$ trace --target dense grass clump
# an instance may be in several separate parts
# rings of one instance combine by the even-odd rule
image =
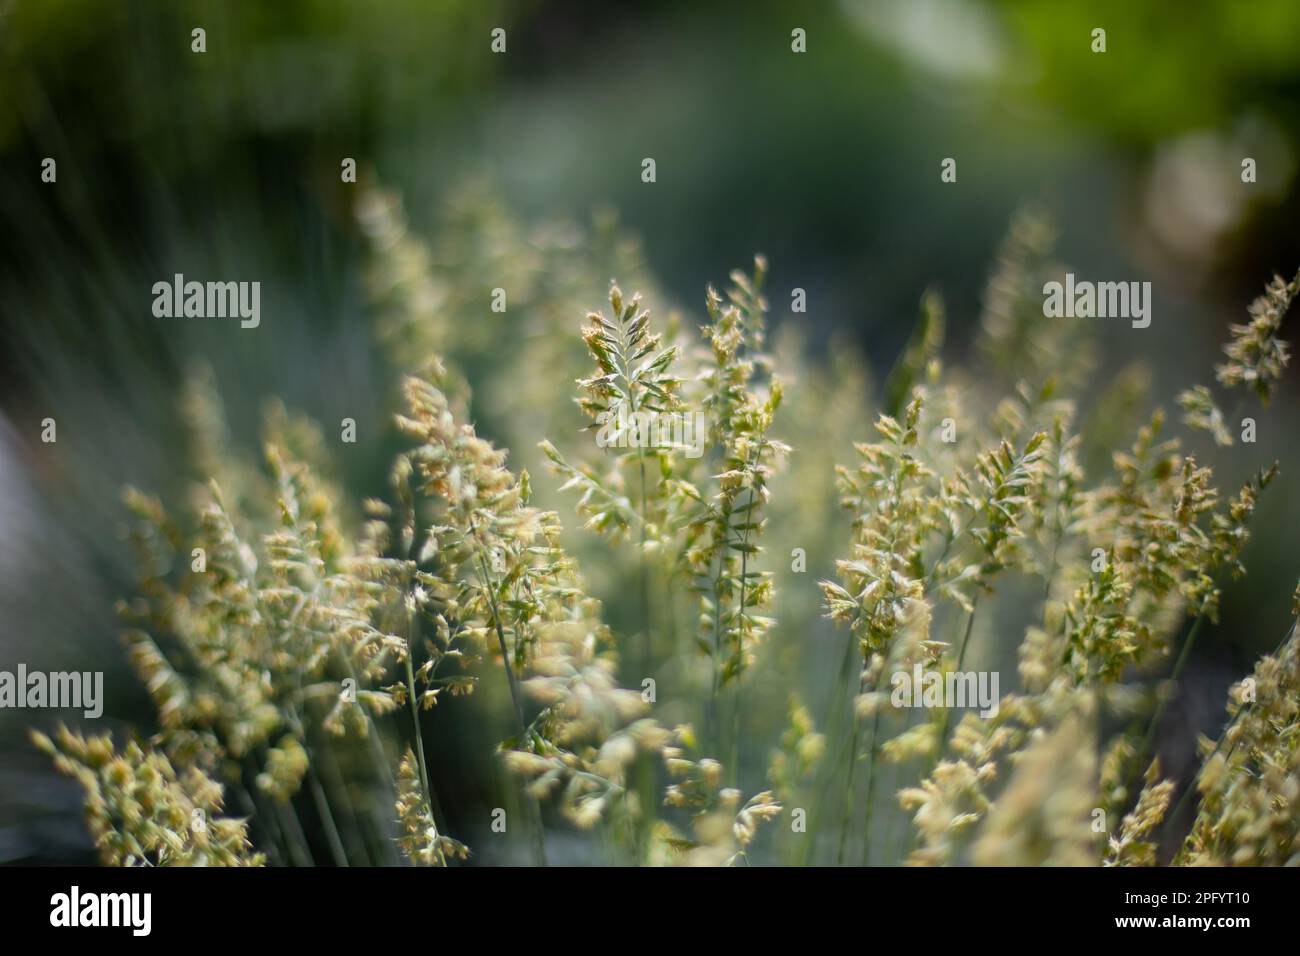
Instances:
[[[214,381],[197,371],[182,405],[193,432],[194,494],[173,508],[137,489],[126,493],[140,569],[137,593],[121,605],[129,657],[157,706],[157,731],[147,742],[36,736],[85,789],[91,829],[106,864],[446,864],[466,860],[648,864],[877,863],[1016,865],[1289,864],[1300,851],[1300,655],[1293,617],[1278,648],[1232,689],[1222,738],[1201,743],[1204,762],[1193,785],[1163,775],[1156,753],[1168,692],[1152,694],[1150,675],[1172,657],[1175,683],[1205,622],[1218,620],[1223,588],[1238,576],[1254,510],[1278,468],[1270,463],[1229,492],[1124,375],[1097,383],[1087,323],[1043,317],[1041,287],[1061,270],[1049,260],[1050,229],[1032,212],[1018,217],[994,270],[970,367],[944,367],[944,304],[927,293],[913,337],[877,396],[850,350],[816,365],[788,328],[769,343],[764,260],[707,293],[699,326],[651,313],[654,294],[633,246],[602,222],[576,243],[567,230],[524,231],[488,198],[453,216],[436,255],[409,231],[396,200],[372,190],[358,210],[372,249],[371,286],[380,341],[401,379],[393,421],[402,443],[386,488],[355,502],[329,479],[334,450],[319,427],[274,405],[267,412],[260,462],[248,459],[227,431]],[[1220,394],[1268,403],[1290,356],[1278,333],[1300,277],[1272,282],[1228,342],[1215,389],[1193,383],[1178,398],[1185,426],[1226,449],[1241,416],[1220,411]],[[493,757],[506,782],[483,806],[455,813],[470,832],[453,833],[439,796],[441,711],[464,706],[504,729]],[[938,683],[989,667],[988,633],[1015,627],[1021,638],[992,707],[899,706],[899,675],[935,673]],[[614,270],[646,288],[632,297],[612,283],[598,312],[586,302]],[[510,312],[489,316],[478,292],[509,286]],[[1195,812],[1180,833],[1171,808],[1181,789]],[[1081,415],[1087,393],[1108,413]]]

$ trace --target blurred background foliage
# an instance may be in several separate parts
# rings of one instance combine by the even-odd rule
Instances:
[[[1153,326],[1096,325],[1099,366],[1135,387],[1112,401],[1134,421],[1210,373],[1228,329],[1273,272],[1291,276],[1299,262],[1300,5],[1286,0],[1205,3],[939,0],[737,5],[285,0],[281,2],[0,0],[0,665],[105,670],[108,726],[152,727],[149,700],[124,665],[112,604],[132,588],[118,496],[127,482],[175,499],[192,479],[177,394],[196,358],[212,366],[235,440],[255,453],[261,409],[273,395],[326,425],[354,417],[360,439],[335,456],[336,476],[354,498],[381,492],[394,448],[395,364],[384,315],[403,310],[429,318],[407,349],[444,349],[472,385],[475,422],[535,474],[541,500],[563,515],[579,558],[616,631],[634,631],[618,565],[587,536],[537,460],[537,439],[573,436],[581,421],[567,399],[585,362],[576,329],[613,277],[689,330],[701,321],[704,289],[760,251],[769,258],[778,356],[793,379],[780,433],[797,451],[775,491],[769,564],[778,570],[780,625],[755,677],[773,706],[756,710],[743,775],[760,784],[790,689],[818,700],[845,639],[821,620],[815,583],[846,550],[848,527],[835,506],[831,462],[846,461],[881,407],[875,393],[911,334],[921,293],[932,286],[947,299],[949,362],[969,357],[989,266],[1015,208],[1040,202],[1058,223],[1059,255],[1079,276],[1153,281]],[[1211,456],[1224,488],[1278,457],[1284,474],[1262,500],[1245,580],[1227,589],[1221,625],[1202,643],[1168,719],[1168,769],[1186,775],[1194,734],[1216,728],[1226,686],[1279,638],[1295,573],[1291,532],[1297,525],[1293,375],[1261,422],[1259,443]],[[18,731],[36,715],[0,712],[0,861],[88,860],[75,786],[59,780]],[[454,831],[474,841],[473,813],[501,785],[491,760],[501,687],[440,712],[432,746]],[[150,286],[175,274],[261,281],[262,325],[153,318]],[[984,658],[1012,670],[1022,621],[987,622]],[[339,183],[341,158],[357,158],[363,183]],[[790,548],[808,549],[808,573],[788,574]],[[958,183],[939,183],[941,158],[958,159]],[[791,288],[807,290],[808,313],[789,315]],[[508,289],[508,313],[489,312],[490,289]],[[58,420],[58,444],[39,443],[40,421]],[[40,161],[58,160],[58,185],[40,183]],[[492,28],[508,30],[507,54],[489,52]],[[190,53],[190,29],[207,30],[207,53]],[[790,53],[792,28],[807,30],[808,53]],[[1259,182],[1241,183],[1240,161],[1255,158]],[[641,183],[641,158],[655,158],[658,182]],[[1107,30],[1106,53],[1090,52],[1094,27]]]

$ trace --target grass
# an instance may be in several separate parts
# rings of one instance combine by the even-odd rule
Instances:
[[[789,337],[768,342],[765,261],[706,293],[701,325],[652,315],[653,288],[629,298],[614,284],[599,312],[584,303],[612,249],[634,279],[643,271],[631,252],[596,229],[581,247],[510,233],[520,245],[472,242],[446,273],[407,226],[395,198],[369,190],[357,210],[374,250],[371,280],[378,336],[402,383],[393,423],[402,443],[385,490],[355,501],[329,479],[337,448],[316,424],[271,406],[257,462],[227,434],[214,382],[198,373],[182,405],[194,432],[195,492],[175,509],[138,490],[127,491],[139,568],[137,593],[121,604],[129,657],[157,707],[156,733],[120,743],[65,731],[33,739],[85,787],[90,829],[105,863],[131,865],[306,863],[447,865],[475,858],[546,865],[557,842],[578,861],[632,864],[866,863],[1029,865],[1294,864],[1300,659],[1294,631],[1231,692],[1222,740],[1205,744],[1189,832],[1171,835],[1167,813],[1180,781],[1165,778],[1153,753],[1166,713],[1144,690],[1177,646],[1176,682],[1204,623],[1217,620],[1223,587],[1238,576],[1256,502],[1277,472],[1269,467],[1227,495],[1155,408],[1145,420],[1082,419],[1079,404],[1090,388],[1088,324],[1043,318],[1040,288],[1053,274],[1048,227],[1031,212],[1019,216],[998,259],[970,367],[944,367],[942,301],[927,292],[915,333],[877,399],[850,357],[829,377]],[[914,668],[957,673],[982,660],[982,630],[1012,620],[1028,592],[1040,596],[1022,616],[1017,673],[991,716],[932,707],[919,718],[890,704],[891,676]],[[470,832],[453,837],[440,800],[442,709],[467,707],[504,730],[493,755],[510,783],[479,806],[457,805],[454,818]],[[1278,332],[1300,281],[1274,279],[1227,344],[1216,387],[1267,404],[1290,358]],[[508,321],[531,335],[491,334],[473,297],[505,263],[527,256],[543,279],[512,295]],[[598,444],[592,432],[640,414],[703,416],[704,452],[636,433]],[[1185,428],[1228,448],[1238,415],[1223,416],[1212,388],[1194,384],[1178,398]],[[479,410],[527,464],[517,468],[473,423]],[[1104,453],[1112,468],[1084,471],[1081,449]],[[446,312],[428,309],[430,289],[448,287]],[[879,407],[871,435],[850,410]],[[470,378],[494,401],[476,404]]]

